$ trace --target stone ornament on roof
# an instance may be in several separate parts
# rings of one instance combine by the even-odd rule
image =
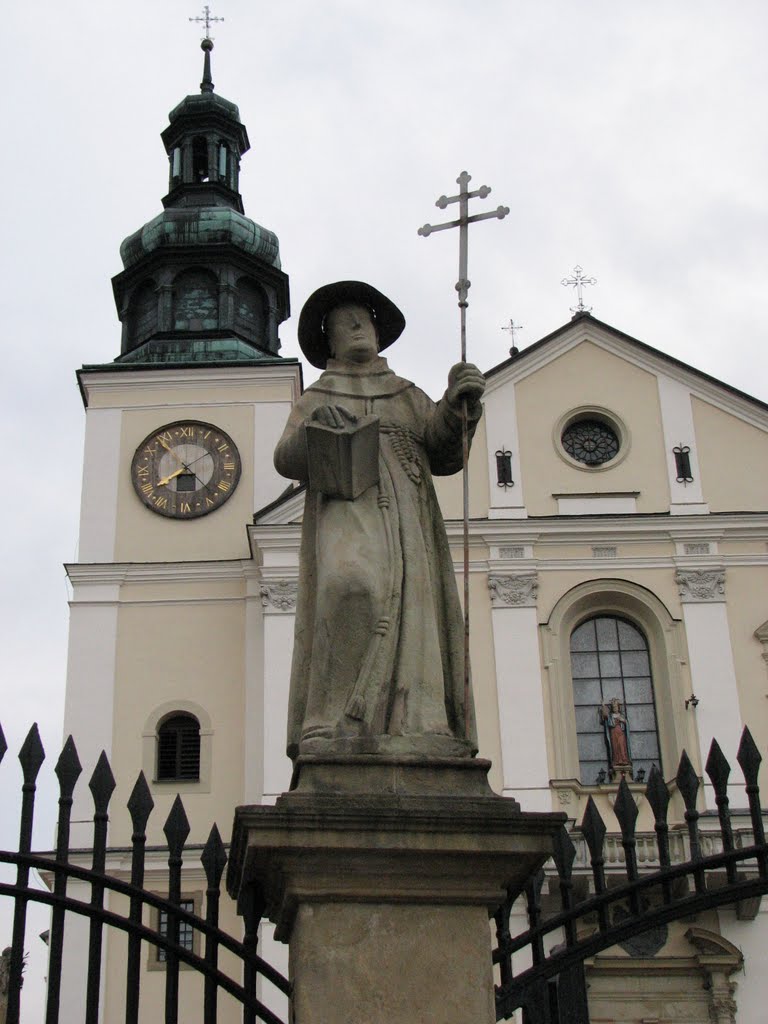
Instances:
[[[488,583],[491,599],[492,607],[535,607],[538,587],[537,573],[525,573],[523,574],[509,574],[489,576]]]
[[[678,570],[675,575],[681,600],[685,603],[720,602],[725,600],[725,570],[695,570]]]

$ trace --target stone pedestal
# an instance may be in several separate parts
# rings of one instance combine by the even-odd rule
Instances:
[[[521,886],[548,859],[553,834],[564,820],[563,814],[521,813],[515,801],[493,795],[486,778],[489,762],[457,757],[437,762],[421,758],[342,755],[337,757],[302,757],[297,760],[293,791],[280,797],[274,807],[240,807],[236,813],[227,884],[232,898],[242,898],[253,885],[260,889],[277,938],[289,943],[295,1024],[491,1024],[495,1021],[489,916],[505,899],[507,886]]]

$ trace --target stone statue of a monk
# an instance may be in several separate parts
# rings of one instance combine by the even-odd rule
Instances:
[[[296,403],[275,453],[275,467],[286,477],[308,483],[303,526],[288,727],[288,753],[418,753],[440,757],[476,753],[474,716],[470,708],[471,735],[465,737],[463,643],[463,624],[450,551],[431,476],[458,472],[462,466],[461,405],[467,399],[470,439],[481,414],[485,378],[477,368],[465,362],[452,367],[444,397],[436,404],[415,385],[393,373],[379,353],[401,336],[406,321],[396,305],[367,283],[348,281],[323,286],[308,299],[299,318],[299,341],[307,359],[325,371]],[[374,465],[366,468],[373,483],[353,498],[330,494],[314,486],[308,436],[316,424],[339,433],[354,432],[361,423],[374,424]]]

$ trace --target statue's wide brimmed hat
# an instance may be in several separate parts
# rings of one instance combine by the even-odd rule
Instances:
[[[379,335],[379,350],[386,348],[400,336],[405,326],[405,319],[399,308],[383,294],[367,283],[356,281],[341,281],[326,285],[316,290],[305,302],[299,318],[298,337],[302,351],[312,365],[324,369],[330,356],[328,338],[324,328],[327,315],[336,307],[346,304],[359,304],[371,309]]]

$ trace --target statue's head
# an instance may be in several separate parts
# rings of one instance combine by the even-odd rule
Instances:
[[[370,361],[376,357],[379,351],[378,336],[374,315],[368,307],[353,303],[347,303],[335,307],[328,313],[325,320],[324,331],[328,341],[328,346],[331,357],[338,360],[362,364]]]
[[[405,327],[405,318],[396,305],[379,291],[364,282],[344,281],[324,286],[313,293],[306,302],[300,314],[298,336],[302,350],[309,361],[315,366],[324,369],[330,357],[345,361],[364,363],[375,357],[377,352],[389,346],[399,337]]]

